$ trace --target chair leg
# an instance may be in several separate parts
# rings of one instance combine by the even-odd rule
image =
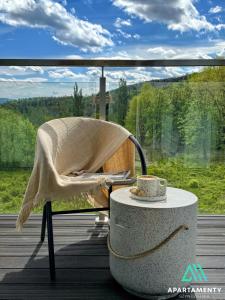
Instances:
[[[108,216],[110,219],[110,195],[112,191],[112,185],[110,185],[108,192],[108,208],[109,206]]]
[[[53,234],[52,217],[52,208],[51,201],[48,201],[46,204],[46,214],[47,222],[48,240],[48,246],[49,256],[49,260],[50,276],[51,280],[55,280],[55,263],[54,246]]]
[[[41,242],[44,242],[45,238],[46,228],[46,204],[43,209],[42,221],[41,234]]]

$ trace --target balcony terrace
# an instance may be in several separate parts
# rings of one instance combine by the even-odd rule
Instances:
[[[34,214],[27,223],[21,234],[15,231],[16,214],[1,213],[0,218],[0,300],[12,300],[77,299],[105,299],[109,300],[136,299],[123,290],[115,281],[110,274],[106,238],[108,231],[108,226],[95,225],[95,215],[91,214],[65,215],[58,215],[53,217],[56,264],[56,281],[52,283],[49,277],[49,268],[47,238],[44,243],[40,243],[41,214]],[[195,283],[191,286],[200,287],[222,288],[221,293],[214,295],[207,293],[178,295],[176,299],[225,299],[225,210],[222,214],[198,214],[197,258],[208,278],[207,282]],[[191,67],[204,66],[208,67],[225,66],[225,59],[195,60],[93,60],[35,59],[0,59],[0,67],[7,66],[75,67],[97,67],[102,68],[102,78],[104,78],[104,68],[161,67]],[[106,87],[103,79],[100,83],[99,98],[99,109],[100,119],[108,118],[106,108]],[[198,182],[192,181],[189,186],[199,191]],[[204,213],[204,206],[200,206],[202,212]],[[218,208],[213,207],[214,211]]]
[[[16,215],[0,215],[0,299],[8,300],[21,299],[27,300],[52,299],[105,299],[109,300],[136,299],[123,290],[115,281],[110,274],[106,241],[108,230],[108,226],[94,226],[95,215],[84,214],[80,215],[55,216],[53,221],[54,227],[55,248],[56,260],[56,282],[51,282],[49,278],[48,251],[47,242],[40,244],[40,237],[41,219],[40,215],[33,215],[25,227],[22,233],[18,234],[15,230]],[[204,271],[208,278],[208,282],[200,284],[192,284],[196,287],[218,287],[222,288],[222,292],[216,295],[208,294],[202,294],[188,295],[189,299],[225,299],[225,293],[225,216],[216,216],[199,215],[198,220],[197,260],[204,267]],[[187,299],[187,295],[178,295],[176,299]]]

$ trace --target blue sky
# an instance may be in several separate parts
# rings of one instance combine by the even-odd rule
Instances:
[[[225,55],[225,3],[221,0],[119,0],[61,0],[57,1],[49,0],[0,0],[0,58],[111,58],[122,59],[137,58],[135,59],[211,58]],[[37,93],[38,83],[41,87],[43,96],[47,90],[46,86],[52,87],[50,94],[65,94],[75,81],[82,82],[81,87],[85,88],[85,82],[96,82],[96,84],[89,84],[93,90],[97,89],[97,81],[100,70],[95,68],[27,68],[12,67],[6,68],[1,67],[0,72],[1,86],[7,86],[0,95],[4,98],[8,87],[8,82],[13,83],[17,82],[17,86],[21,87],[20,96],[26,96],[27,92],[26,85],[35,83]],[[123,76],[130,83],[160,78],[179,76],[187,72],[193,72],[199,68],[134,68],[130,69],[106,69],[106,75],[111,86]],[[64,87],[56,88],[56,84],[50,84],[50,82],[65,82]],[[11,98],[17,96],[12,94]]]

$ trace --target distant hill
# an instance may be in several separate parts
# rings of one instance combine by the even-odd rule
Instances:
[[[4,98],[0,98],[0,104],[3,104],[11,100],[12,99]]]
[[[5,98],[0,98],[0,105],[6,108],[11,109],[20,113],[30,120],[36,127],[43,123],[53,118],[59,118],[69,116],[73,116],[73,105],[74,105],[72,96],[64,96],[62,97],[40,97],[26,98],[14,100],[9,99]],[[175,78],[170,78],[147,81],[130,85],[127,85],[129,96],[129,101],[132,97],[132,96],[137,94],[141,88],[143,84],[149,84],[153,85],[158,88],[162,87],[167,86],[175,82],[179,82],[187,80],[189,75]],[[95,116],[96,111],[92,96],[83,96],[84,106],[84,116]],[[112,99],[112,104],[117,97],[118,89],[119,88],[109,91]]]
[[[190,76],[191,75],[183,75],[185,76],[176,77],[161,79],[156,79],[148,81],[146,81],[129,85],[127,85],[127,87],[129,91],[130,94],[134,94],[139,90],[141,89],[142,85],[148,83],[154,86],[155,87],[162,87],[167,86],[173,83],[187,80]],[[116,94],[118,90],[118,88],[115,89],[110,91],[110,94],[112,95],[112,99],[115,93]]]
[[[183,75],[185,76],[175,77],[163,79],[157,79],[149,81],[148,82],[155,86],[160,86],[158,87],[169,85],[171,83],[183,81],[187,80],[189,77],[189,75]]]
[[[7,104],[9,101],[15,105],[19,106],[25,102],[29,103],[29,105],[35,106],[38,104],[40,105],[45,104],[45,105],[51,102],[56,100],[60,101],[61,100],[65,100],[65,98],[72,98],[67,96],[63,97],[54,97],[51,96],[47,97],[42,97],[24,98],[15,100],[7,98],[0,98],[0,105],[3,104]],[[148,83],[153,85],[156,87],[161,87],[166,86],[172,83],[187,80],[189,75],[184,75],[186,76],[177,77],[162,79],[157,79],[133,84],[127,85],[128,89],[130,92],[139,90],[143,84]],[[110,92],[112,95],[117,92],[118,88],[111,90]],[[89,99],[90,99],[90,96],[83,97]]]
[[[189,75],[183,75],[185,76],[176,77],[161,79],[156,79],[149,81],[144,82],[144,83],[148,83],[151,84],[156,87],[161,87],[166,86],[170,84],[175,82],[179,82],[184,81],[188,79]],[[139,85],[143,85],[143,83],[139,83]]]

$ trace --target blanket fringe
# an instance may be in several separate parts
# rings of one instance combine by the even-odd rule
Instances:
[[[42,199],[38,204],[37,200],[36,203],[30,202],[23,204],[22,208],[18,216],[16,223],[16,231],[21,232],[23,228],[24,223],[26,222],[33,208],[39,207],[43,207],[46,203],[46,199],[51,199],[52,202],[55,201],[59,200],[64,202],[69,201],[76,201],[76,199],[81,197],[88,202],[93,206],[95,206],[89,200],[88,195],[96,196],[100,196],[99,193],[100,193],[102,188],[106,188],[106,186],[105,182],[101,177],[101,179],[97,184],[96,186],[92,188],[89,192],[82,192],[76,195],[72,195],[68,196],[64,195],[65,198],[63,200],[61,196],[56,197],[52,196],[48,197],[41,197]]]
[[[26,221],[28,218],[30,214],[32,209],[33,209],[33,205],[32,202],[31,202],[24,204],[18,216],[16,223],[16,230],[19,232],[21,232],[23,227],[23,225]]]

